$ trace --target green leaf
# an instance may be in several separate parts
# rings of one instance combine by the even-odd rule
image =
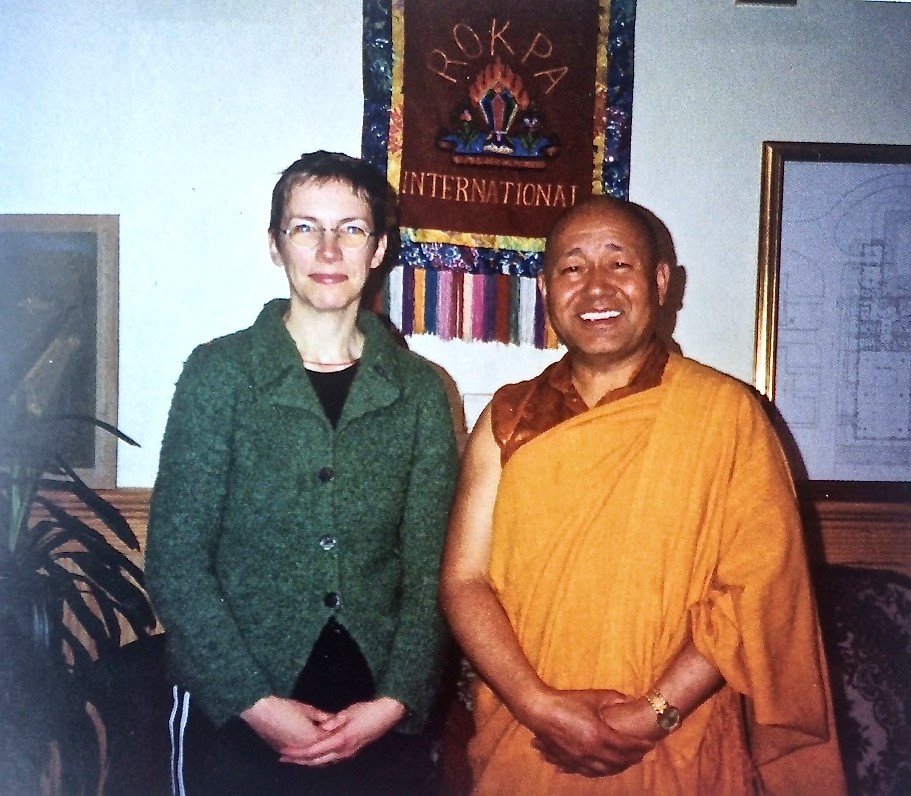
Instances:
[[[74,479],[67,484],[69,491],[76,495],[111,532],[130,549],[138,551],[140,546],[136,536],[119,510],[92,490],[72,471],[67,472]],[[34,496],[34,501],[40,505],[62,525],[75,528],[77,523],[84,529],[95,530],[81,520],[68,512],[46,495],[39,493]]]
[[[140,546],[137,538],[120,511],[113,505],[104,499],[88,486],[84,482],[73,470],[64,463],[60,462],[62,469],[71,478],[70,486],[71,490],[104,524],[111,531],[132,550],[139,550]]]

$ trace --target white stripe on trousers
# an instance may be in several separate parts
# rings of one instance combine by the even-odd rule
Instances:
[[[169,718],[169,730],[171,750],[170,771],[172,796],[187,796],[184,780],[184,769],[185,756],[184,742],[190,702],[190,693],[174,685],[172,691],[173,704]],[[179,724],[177,720],[179,714]]]

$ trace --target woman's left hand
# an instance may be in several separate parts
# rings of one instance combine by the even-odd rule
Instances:
[[[304,748],[285,748],[281,750],[281,762],[312,766],[322,766],[332,764],[352,757],[364,747],[382,737],[405,717],[407,710],[403,704],[389,697],[382,697],[371,701],[355,703],[320,724],[321,729],[328,734]]]

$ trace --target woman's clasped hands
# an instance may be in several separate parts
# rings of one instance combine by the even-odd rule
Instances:
[[[355,703],[336,713],[330,713],[291,699],[269,696],[259,701],[240,715],[260,737],[280,754],[283,763],[317,767],[329,765],[353,757],[361,749],[384,735],[404,718],[407,712],[403,704],[389,697]]]

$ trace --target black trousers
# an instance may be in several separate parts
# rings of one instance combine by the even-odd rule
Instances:
[[[237,716],[218,729],[190,699],[187,707],[184,701],[188,694],[175,688],[175,709],[172,713],[172,782],[176,796],[434,796],[439,790],[439,774],[432,737],[428,735],[410,736],[393,731],[363,749],[352,759],[319,768],[280,763],[277,753]],[[333,713],[356,702],[372,699],[376,692],[371,672],[358,646],[342,626],[331,619],[324,628],[295,686],[292,697]]]

